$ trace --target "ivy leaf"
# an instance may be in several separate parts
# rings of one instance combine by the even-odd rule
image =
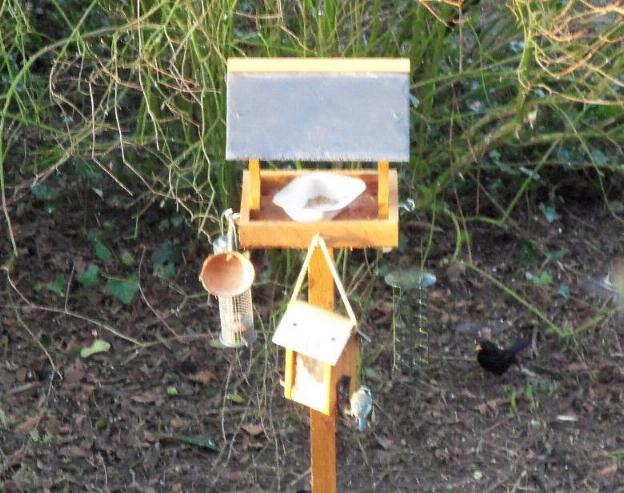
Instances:
[[[540,203],[539,206],[540,212],[541,210],[549,224],[553,223],[558,217],[558,215],[554,207],[545,205],[544,203]]]
[[[48,348],[52,345],[53,339],[51,335],[47,334],[44,333],[40,335],[39,340],[40,343],[43,347]]]
[[[519,258],[522,263],[528,266],[534,267],[540,265],[540,259],[538,251],[537,251],[530,241],[522,240],[520,247]]]
[[[91,262],[83,271],[76,272],[76,278],[80,284],[87,288],[92,287],[98,284],[99,278],[99,267]]]
[[[545,271],[538,275],[535,275],[528,272],[526,274],[527,279],[537,286],[544,286],[550,284],[552,281],[552,275],[549,271]]]
[[[178,434],[170,436],[171,439],[180,441],[184,443],[206,449],[212,451],[218,452],[219,448],[214,441],[208,438],[203,437],[199,436],[193,436]]]
[[[566,299],[569,297],[570,293],[570,289],[568,285],[564,283],[561,283],[556,291],[558,295]]]
[[[107,293],[113,296],[126,305],[130,305],[135,295],[139,288],[138,284],[138,280],[135,276],[131,276],[125,279],[109,279],[106,286]]]
[[[111,346],[110,343],[105,340],[101,339],[95,339],[91,345],[87,347],[83,347],[80,352],[80,356],[85,359],[88,358],[94,354],[110,351],[109,350]]]
[[[63,296],[64,292],[65,282],[65,276],[62,274],[58,274],[52,281],[47,284],[47,289],[52,292],[59,296]]]
[[[591,158],[595,165],[600,166],[604,166],[609,163],[609,159],[605,153],[598,149],[592,149],[590,155],[591,153]]]
[[[44,202],[50,201],[55,199],[59,196],[58,192],[52,190],[44,184],[38,184],[31,188],[31,192],[33,196],[37,201]]]
[[[159,222],[157,228],[160,233],[167,231],[170,227],[170,222],[168,218],[165,218]]]
[[[176,229],[182,225],[184,221],[184,216],[180,214],[175,214],[170,220],[172,228]]]
[[[156,251],[153,252],[151,256],[152,263],[155,265],[162,265],[169,262],[174,263],[179,259],[179,252],[178,248],[169,241],[165,241],[159,245]]]
[[[174,245],[169,241],[165,241],[159,245],[156,251],[152,253],[151,258],[153,266],[153,274],[164,279],[169,279],[173,277],[175,273],[175,263],[178,261],[180,253],[178,247]]]
[[[107,261],[112,259],[112,254],[109,248],[98,238],[94,237],[91,241],[94,252],[97,258],[102,261]]]
[[[231,401],[232,402],[240,404],[244,402],[244,397],[240,395],[236,390],[232,392],[226,394],[226,399]]]
[[[120,259],[123,264],[128,267],[134,265],[135,261],[135,257],[133,256],[131,252],[126,249],[123,249],[120,254]]]
[[[550,252],[549,251],[546,255],[548,260],[551,261],[563,261],[565,255],[565,251],[562,249],[558,250],[557,250]]]

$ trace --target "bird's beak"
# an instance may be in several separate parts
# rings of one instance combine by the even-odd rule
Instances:
[[[475,350],[476,352],[480,352],[482,349],[481,345],[478,343],[476,343],[475,346]]]

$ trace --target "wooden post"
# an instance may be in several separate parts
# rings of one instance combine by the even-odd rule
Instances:
[[[336,409],[334,405],[328,416],[310,408],[311,475],[312,493],[336,493]],[[317,246],[313,253],[308,269],[308,302],[328,310],[334,310],[334,281],[321,249]],[[333,259],[333,249],[329,249],[329,252]]]
[[[384,219],[388,217],[389,207],[389,188],[388,184],[389,168],[389,162],[386,160],[378,161],[378,216],[380,219]]]
[[[250,208],[253,210],[258,210],[260,207],[261,187],[260,178],[260,165],[258,159],[249,159],[249,174],[251,182],[251,193]]]

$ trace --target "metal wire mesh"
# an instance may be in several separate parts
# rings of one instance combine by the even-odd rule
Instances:
[[[250,288],[248,290],[239,295],[232,297],[218,297],[221,326],[220,342],[227,347],[238,347],[251,345],[256,340],[256,333],[254,328],[252,299]]]
[[[393,340],[393,370],[415,371],[427,365],[429,360],[429,343],[428,296],[427,289],[435,284],[437,278],[431,273],[417,268],[395,270],[387,274],[384,279],[393,289],[393,303],[394,309],[392,322]],[[409,302],[405,299],[408,292]]]

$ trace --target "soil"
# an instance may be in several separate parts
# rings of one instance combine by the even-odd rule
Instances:
[[[219,322],[217,300],[207,298],[196,277],[211,245],[183,226],[166,226],[174,211],[153,206],[137,220],[119,207],[120,201],[90,196],[61,200],[53,212],[32,200],[19,212],[11,208],[19,256],[2,269],[0,308],[0,491],[292,492],[309,490],[308,411],[283,398],[280,382],[284,355],[269,339],[293,285],[284,280],[275,257],[256,251],[252,256],[259,274],[254,290],[258,339],[251,349],[232,350],[218,347]],[[374,417],[367,433],[358,434],[351,419],[338,418],[338,490],[344,492],[624,492],[624,329],[614,297],[603,281],[613,258],[622,253],[623,224],[598,202],[561,211],[551,224],[542,212],[520,213],[505,227],[471,225],[470,255],[464,254],[481,272],[451,260],[455,241],[453,224],[440,225],[426,266],[437,278],[420,310],[417,291],[394,292],[383,282],[383,270],[420,266],[420,245],[430,230],[413,215],[402,218],[403,247],[380,257],[378,275],[371,269],[353,294],[362,329],[373,341],[362,345],[363,377],[375,397]],[[475,360],[474,338],[487,330],[500,345],[531,337],[532,346],[502,378],[484,373]],[[136,275],[141,288],[127,306],[106,292],[107,279]],[[180,249],[173,276],[164,280],[152,256],[166,240]],[[86,289],[75,276],[91,262],[100,267],[101,282]],[[106,261],[97,258],[88,234],[95,229],[114,255]],[[396,320],[397,352],[404,362],[414,355],[415,364],[394,371],[392,319]],[[110,349],[83,359],[79,353],[97,338],[110,342]],[[4,221],[0,236],[0,261],[10,260],[10,244]],[[536,310],[559,327],[575,330],[574,335],[556,335]],[[122,248],[132,253],[135,261],[126,265],[120,261]],[[60,273],[66,277],[59,291],[48,287]],[[364,254],[354,251],[350,256],[356,268]],[[373,283],[370,298],[361,295],[369,281]],[[511,291],[530,304],[533,311],[512,296]],[[360,301],[371,300],[363,314]]]

